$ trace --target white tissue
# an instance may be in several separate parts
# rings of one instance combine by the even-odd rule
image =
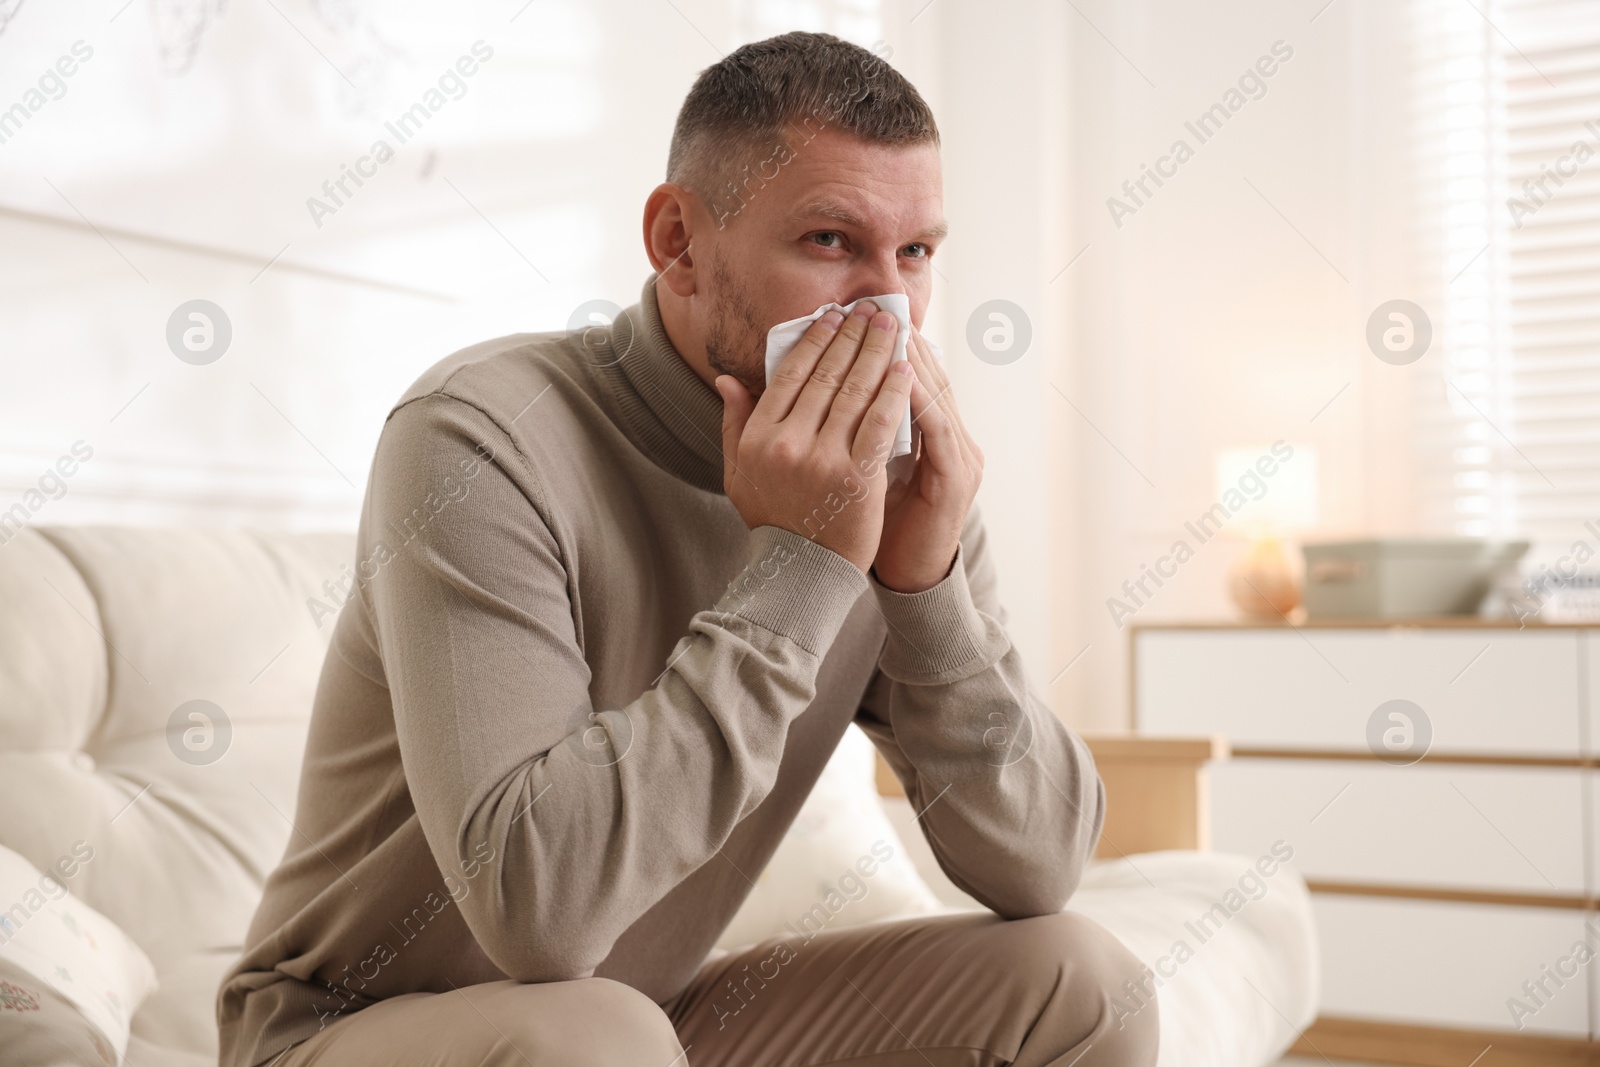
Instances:
[[[906,352],[910,337],[909,299],[906,294],[899,293],[861,298],[846,305],[827,303],[808,315],[776,325],[768,331],[765,361],[766,381],[770,383],[784,357],[795,347],[811,325],[830,310],[837,310],[847,317],[861,300],[869,300],[881,310],[893,314],[899,323],[890,363],[907,359]],[[895,438],[887,464],[892,482],[905,481],[910,475],[913,464],[914,426],[908,404]],[[937,345],[930,341],[929,346],[936,359],[942,359],[942,353]]]

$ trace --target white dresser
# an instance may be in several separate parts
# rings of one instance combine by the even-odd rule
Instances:
[[[1467,1064],[1490,1044],[1479,1065],[1600,1062],[1600,964],[1580,946],[1600,955],[1600,770],[1600,629],[1550,626],[1519,628],[1463,619],[1402,626],[1384,623],[1138,626],[1131,631],[1134,728],[1146,735],[1226,734],[1235,758],[1212,769],[1213,848],[1249,855],[1264,853],[1280,838],[1294,847],[1294,865],[1314,890],[1323,954],[1322,1016],[1297,1048],[1308,1055],[1387,1056],[1387,1062]]]

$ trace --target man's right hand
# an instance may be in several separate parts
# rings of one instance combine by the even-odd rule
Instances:
[[[874,560],[882,531],[887,458],[909,401],[914,373],[907,360],[890,365],[898,323],[892,315],[863,300],[847,320],[832,311],[814,323],[781,364],[758,402],[736,378],[722,374],[714,383],[724,402],[723,435],[726,493],[750,529],[770,524],[800,534],[834,551],[866,573]]]

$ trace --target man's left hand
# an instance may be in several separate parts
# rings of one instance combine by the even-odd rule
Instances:
[[[948,376],[919,332],[913,330],[906,352],[916,374],[911,393],[911,412],[921,432],[920,450],[910,480],[887,488],[883,529],[873,566],[878,582],[892,590],[908,594],[927,590],[945,579],[954,561],[965,521],[981,480],[985,458],[961,420]]]

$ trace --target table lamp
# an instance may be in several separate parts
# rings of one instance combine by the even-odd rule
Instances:
[[[1300,578],[1284,546],[1284,540],[1314,525],[1317,520],[1317,452],[1314,446],[1279,441],[1271,445],[1222,449],[1216,454],[1216,501],[1228,518],[1225,529],[1249,540],[1247,549],[1229,572],[1228,587],[1231,600],[1250,618],[1281,620],[1302,603]]]

